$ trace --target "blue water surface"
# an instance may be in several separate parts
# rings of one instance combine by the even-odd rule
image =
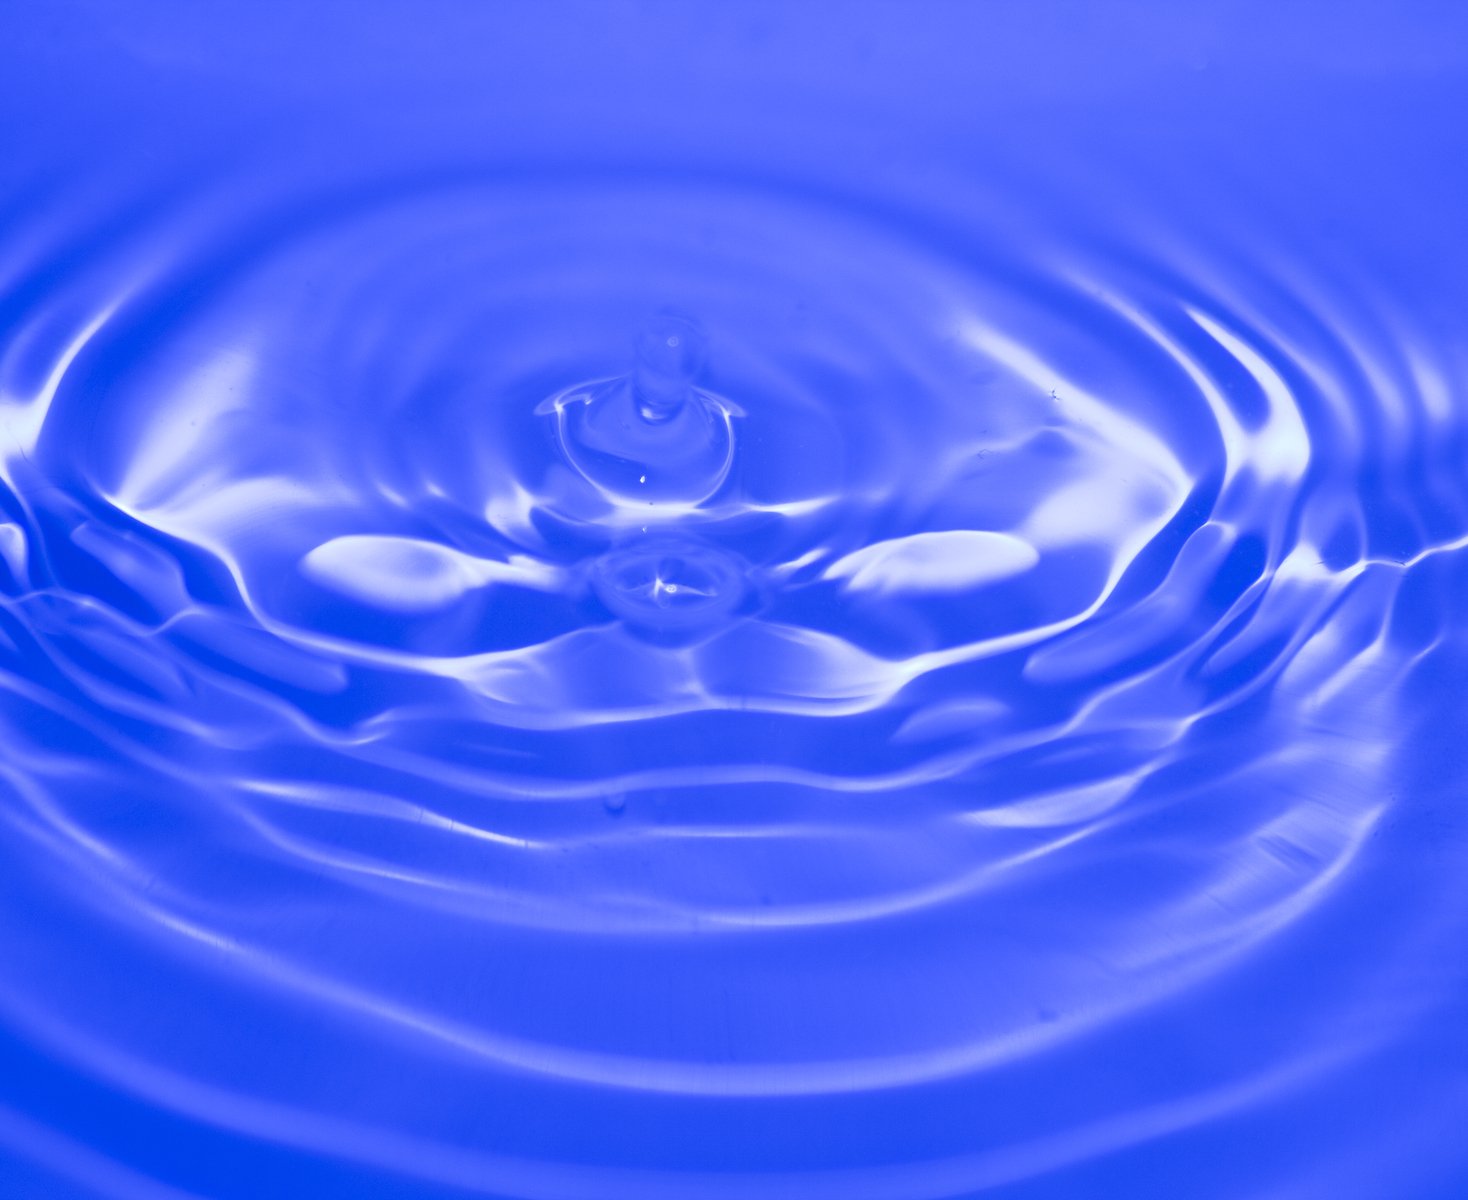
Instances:
[[[616,1200],[1461,1200],[1468,1191],[1468,7],[1444,3],[569,3],[45,1],[0,13],[0,1197]]]

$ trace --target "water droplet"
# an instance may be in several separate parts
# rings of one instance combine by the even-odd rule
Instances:
[[[627,374],[566,389],[540,407],[555,414],[559,444],[567,461],[611,500],[696,505],[721,488],[732,466],[735,447],[732,420],[741,411],[730,402],[694,385],[705,361],[704,340],[696,326],[685,317],[660,316],[636,340],[634,364]]]
[[[643,331],[636,341],[636,360],[631,380],[640,415],[650,421],[666,420],[673,416],[690,398],[693,382],[702,371],[706,358],[704,337],[697,326],[688,318],[669,314],[660,314]]]

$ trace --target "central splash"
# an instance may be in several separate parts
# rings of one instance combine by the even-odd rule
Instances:
[[[590,587],[608,610],[640,638],[681,643],[713,633],[736,611],[746,593],[752,565],[732,550],[672,523],[722,490],[735,463],[734,418],[745,415],[737,405],[695,385],[707,362],[707,342],[702,330],[692,318],[663,310],[635,338],[635,359],[629,374],[563,390],[538,407],[537,413],[555,416],[557,446],[568,464],[613,507],[606,515],[616,525],[618,516],[636,523],[590,566]]]
[[[557,444],[570,465],[614,503],[694,506],[713,496],[725,483],[733,466],[735,449],[733,419],[744,414],[736,404],[694,385],[706,359],[706,341],[696,323],[684,316],[663,313],[637,338],[635,363],[629,374],[577,385],[550,397],[536,411],[555,416]]]

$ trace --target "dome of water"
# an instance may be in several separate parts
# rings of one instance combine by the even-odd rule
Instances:
[[[743,413],[734,404],[694,386],[705,357],[703,335],[691,321],[665,317],[651,324],[637,338],[635,365],[627,375],[574,387],[557,394],[541,407],[555,419],[557,444],[570,465],[615,503],[637,507],[637,520],[647,517],[639,506],[696,505],[716,493],[728,477],[736,453],[733,418]]]

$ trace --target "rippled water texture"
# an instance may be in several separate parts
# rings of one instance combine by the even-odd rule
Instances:
[[[502,1197],[529,1200],[1069,1200],[1433,1200],[1468,1196],[1468,725],[1468,238],[1468,18],[1450,6],[994,5],[179,5],[65,2],[10,8],[0,32],[0,1188],[4,1198]]]

